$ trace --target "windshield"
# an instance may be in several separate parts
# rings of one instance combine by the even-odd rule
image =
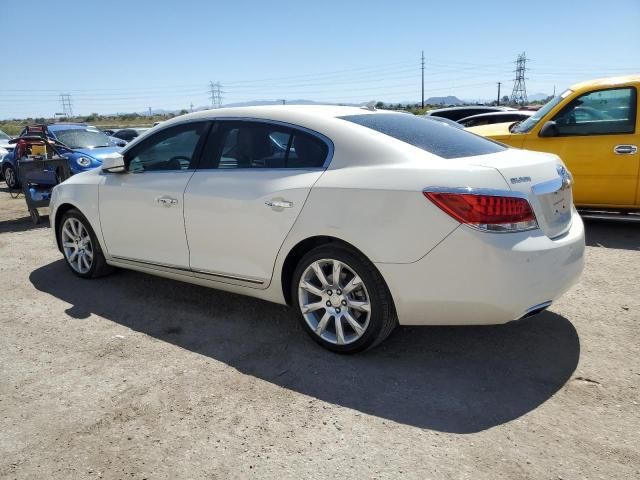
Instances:
[[[0,129],[0,140],[9,140],[11,137],[2,131]]]
[[[536,126],[543,117],[569,95],[574,92],[567,90],[560,95],[553,98],[529,118],[515,125],[512,129],[512,133],[528,133]]]
[[[57,140],[72,149],[108,147],[113,145],[106,134],[96,129],[88,128],[76,128],[78,129],[58,130],[54,132]]]

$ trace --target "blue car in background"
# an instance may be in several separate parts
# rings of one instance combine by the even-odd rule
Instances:
[[[17,139],[16,148],[2,158],[1,169],[8,187],[15,188],[19,186],[18,167],[18,155],[20,155],[19,137],[33,136],[46,137],[54,141],[59,154],[67,159],[71,175],[99,167],[102,163],[102,159],[108,154],[119,151],[121,147],[115,146],[113,141],[103,132],[90,125],[73,123],[54,123],[56,124],[26,126]],[[57,172],[42,173],[42,178],[32,179],[37,183],[53,185],[58,184]]]

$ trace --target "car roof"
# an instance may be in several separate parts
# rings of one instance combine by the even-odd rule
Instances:
[[[533,115],[536,111],[528,110],[506,110],[504,111],[490,112],[478,114],[463,118],[459,121],[466,120],[472,118],[482,118],[498,116],[505,115],[516,115],[520,114],[524,116],[529,116]]]
[[[590,89],[594,87],[607,87],[630,84],[635,84],[640,83],[640,74],[634,74],[632,75],[610,77],[595,79],[574,84],[568,88],[575,91]]]
[[[514,108],[505,106],[497,106],[475,105],[470,105],[466,106],[449,107],[431,110],[429,110],[425,115],[430,115],[434,113],[441,112],[451,111],[472,110],[485,110],[493,112],[496,111],[510,111],[515,110]]]
[[[85,129],[90,126],[86,124],[70,123],[57,123],[53,124],[48,124],[47,129],[52,132],[64,130],[81,129]]]

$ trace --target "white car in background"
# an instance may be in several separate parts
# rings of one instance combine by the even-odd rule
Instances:
[[[532,315],[545,309],[576,281],[583,267],[584,227],[572,204],[571,178],[558,156],[508,148],[459,129],[411,115],[353,107],[315,106],[271,106],[220,109],[184,115],[163,123],[104,160],[101,168],[74,176],[53,189],[50,216],[56,240],[71,270],[82,278],[94,278],[121,267],[292,305],[298,312],[305,330],[320,344],[337,352],[355,352],[378,344],[399,324],[406,325],[499,324]]]

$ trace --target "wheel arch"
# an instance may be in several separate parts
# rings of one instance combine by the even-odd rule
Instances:
[[[58,249],[62,252],[62,246],[60,242],[60,238],[58,234],[62,218],[66,212],[70,210],[75,209],[81,212],[76,205],[69,203],[64,203],[57,207],[53,220],[51,223],[54,229],[54,232]]]
[[[326,235],[316,235],[300,241],[290,249],[283,263],[280,276],[282,292],[287,305],[292,305],[291,290],[294,272],[299,262],[306,253],[317,247],[327,245],[335,245],[352,251],[360,255],[371,263],[380,275],[388,291],[391,292],[385,278],[372,261],[362,251],[352,244],[339,238]]]

